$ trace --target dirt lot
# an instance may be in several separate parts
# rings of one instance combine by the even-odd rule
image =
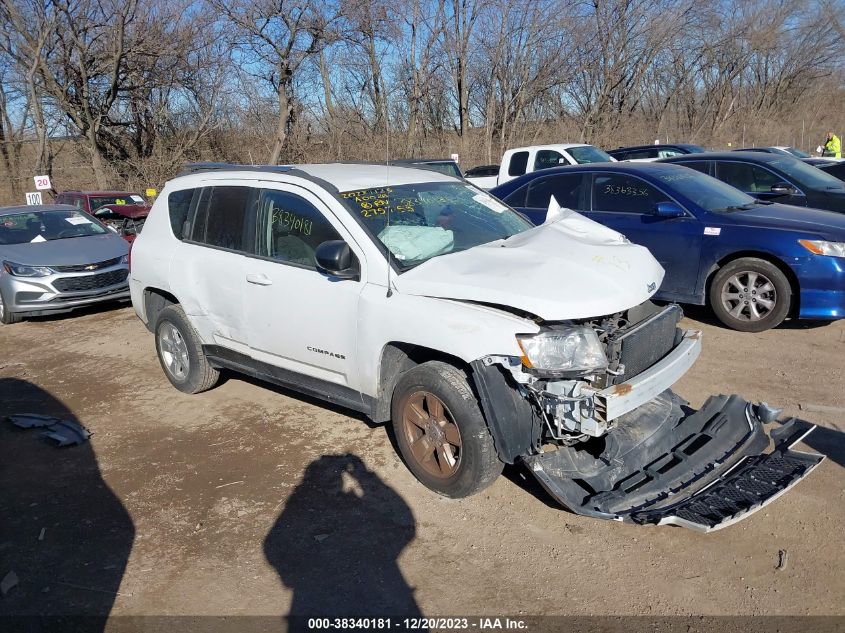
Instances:
[[[182,395],[170,386],[158,365],[151,337],[129,308],[96,310],[0,328],[0,415],[31,410],[75,417],[94,433],[89,444],[60,451],[38,440],[38,432],[0,426],[0,579],[13,569],[20,582],[0,599],[0,613],[196,614],[287,614],[292,607],[330,614],[350,605],[363,611],[428,614],[845,614],[843,527],[845,519],[845,322],[788,326],[761,334],[741,334],[716,327],[702,310],[687,322],[705,331],[705,350],[695,368],[675,387],[696,407],[710,394],[734,392],[780,405],[823,426],[808,443],[830,456],[805,482],[747,521],[705,536],[681,529],[633,527],[576,516],[560,509],[518,469],[510,469],[486,492],[466,500],[443,500],[418,484],[402,464],[384,427],[370,425],[360,416],[232,375],[220,387],[199,396]],[[786,552],[786,568],[778,570],[779,550]]]

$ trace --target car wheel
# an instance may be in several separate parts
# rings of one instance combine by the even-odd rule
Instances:
[[[776,266],[770,262],[757,258],[742,258],[729,263],[717,272],[711,284],[709,294],[709,302],[716,316],[723,324],[735,330],[747,332],[759,332],[778,326],[786,317],[790,310],[792,290],[786,275]]]
[[[424,363],[405,372],[398,381],[393,393],[392,404],[392,421],[398,447],[407,466],[420,482],[433,491],[448,497],[464,497],[477,493],[491,484],[501,473],[503,466],[497,455],[493,441],[476,399],[464,373],[449,364],[433,361]]]
[[[21,316],[9,310],[6,303],[3,298],[2,293],[0,293],[0,324],[4,324],[7,325],[16,323],[22,320]]]
[[[209,364],[203,351],[200,339],[180,306],[172,305],[161,311],[157,319],[155,329],[155,337],[157,353],[164,372],[174,387],[185,393],[195,394],[212,388],[219,380],[219,372]]]

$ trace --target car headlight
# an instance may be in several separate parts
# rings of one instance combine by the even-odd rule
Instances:
[[[525,367],[546,375],[561,375],[606,369],[608,363],[606,353],[596,333],[592,328],[584,326],[572,326],[552,329],[531,335],[517,335],[517,341],[523,352],[522,362]]]
[[[127,254],[128,255],[123,255],[120,259],[119,263],[122,264],[128,264],[129,262],[129,255]]]
[[[845,242],[835,242],[820,240],[810,240],[800,239],[799,242],[804,248],[813,253],[819,255],[839,257],[845,257]]]
[[[3,265],[3,269],[10,275],[21,277],[42,277],[54,274],[54,271],[48,267],[40,266],[31,266],[18,264],[4,260]]]

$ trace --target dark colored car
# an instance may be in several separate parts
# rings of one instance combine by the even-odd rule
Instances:
[[[622,147],[606,152],[619,161],[642,160],[651,160],[689,154],[706,152],[705,148],[692,144],[659,144],[655,145],[647,145],[627,147]]]
[[[464,176],[455,161],[450,159],[402,159],[400,160],[391,160],[389,164],[398,166],[413,167],[427,169],[458,178],[463,179]]]
[[[492,164],[490,165],[483,165],[474,167],[467,170],[464,174],[465,177],[481,177],[498,176],[500,169],[500,165],[496,164]]]
[[[754,152],[767,153],[793,156],[800,159],[812,159],[811,155],[796,148],[788,146],[766,146],[762,147],[739,148],[732,151],[747,152],[747,151]]]
[[[812,159],[806,159],[805,162],[841,180],[845,181],[845,161],[832,161],[828,159],[818,158],[814,158]]]
[[[67,191],[57,194],[56,204],[66,204],[71,205],[95,217],[103,223],[116,229],[128,242],[132,243],[141,230],[151,207],[140,194],[126,191]]]
[[[721,322],[736,330],[758,332],[774,327],[790,315],[806,319],[838,319],[845,316],[845,215],[772,203],[755,199],[715,179],[677,165],[658,163],[616,163],[557,168],[531,173],[491,190],[492,194],[525,214],[534,224],[544,223],[552,194],[561,207],[573,209],[648,248],[666,271],[657,299],[710,306]],[[624,268],[625,261],[606,263]]]
[[[783,154],[756,152],[721,152],[700,154],[666,159],[660,162],[680,164],[717,178],[758,199],[805,207],[809,207],[845,213],[845,183],[827,172],[807,164],[800,159]]]

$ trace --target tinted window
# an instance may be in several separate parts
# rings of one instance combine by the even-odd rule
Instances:
[[[717,162],[717,177],[721,180],[742,191],[755,193],[764,192],[770,192],[772,185],[783,180],[782,178],[763,168],[753,164],[730,162]]]
[[[508,169],[508,174],[511,176],[518,176],[526,173],[529,153],[527,152],[517,152],[511,156],[510,163]]]
[[[548,208],[552,194],[560,206],[564,208],[576,209],[582,209],[586,206],[582,203],[582,190],[583,174],[568,174],[536,179],[529,184],[526,202],[525,206],[533,208]]]
[[[196,189],[187,189],[173,192],[168,195],[168,203],[170,222],[174,236],[181,240],[183,237],[183,228],[188,218],[189,211]]]
[[[588,145],[584,146],[580,146],[572,147],[567,150],[573,158],[578,164],[584,164],[600,162],[612,162],[612,158],[605,152],[593,146]]]
[[[321,212],[303,198],[287,192],[271,190],[262,190],[259,200],[259,211],[256,250],[258,255],[271,258],[283,262],[314,268],[316,264],[315,255],[316,248],[325,241],[342,239]]]
[[[801,160],[785,155],[767,162],[771,168],[782,172],[797,185],[806,188],[821,189],[825,190],[830,189],[840,189],[844,186],[838,179],[817,168],[807,164]]]
[[[710,175],[710,165],[709,161],[686,161],[675,163],[702,173],[705,174]]]
[[[464,174],[467,176],[479,177],[490,176],[497,176],[499,172],[499,165],[487,165],[485,166],[478,166],[470,169]]]
[[[668,192],[675,194],[679,194],[705,210],[712,212],[731,212],[738,211],[758,205],[758,201],[724,182],[690,169],[677,168],[665,171],[656,175]]]
[[[540,170],[567,164],[569,163],[564,159],[563,155],[556,151],[552,150],[539,150],[536,155],[534,163],[534,170]]]
[[[635,150],[628,152],[626,156],[626,160],[639,159],[656,158],[658,153],[656,149],[649,148],[645,149]]]
[[[667,158],[682,155],[685,153],[677,149],[658,149],[657,154],[658,158]]]
[[[634,177],[624,174],[595,174],[593,182],[593,202],[592,207],[594,211],[627,212],[631,213],[652,214],[657,203],[669,200],[666,196],[646,182]]]
[[[194,241],[217,247],[235,250],[245,250],[249,246],[245,237],[248,230],[254,190],[248,187],[231,187],[226,186],[210,188],[198,207],[195,224],[192,235]]]

